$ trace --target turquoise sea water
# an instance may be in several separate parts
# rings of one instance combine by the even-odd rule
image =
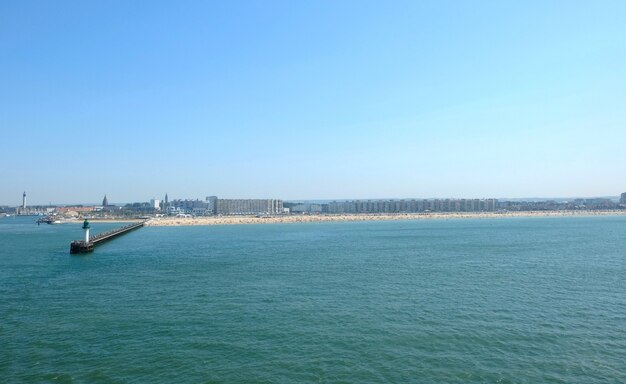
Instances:
[[[69,256],[69,242],[82,236],[81,224],[35,225],[32,218],[0,218],[0,383],[207,383],[211,382],[474,383],[624,383],[626,374],[626,217],[597,217],[470,219],[391,222],[282,224],[200,227],[146,227],[105,244],[88,256]],[[93,223],[93,234],[117,226]]]

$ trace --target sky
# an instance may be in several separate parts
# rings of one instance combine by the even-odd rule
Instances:
[[[336,199],[389,198],[481,198],[619,195],[626,187],[626,1],[266,1],[10,1],[0,2],[0,205],[18,205],[25,190],[30,204],[98,203],[106,193],[111,203],[146,201],[152,198],[203,198],[210,195],[226,198]]]

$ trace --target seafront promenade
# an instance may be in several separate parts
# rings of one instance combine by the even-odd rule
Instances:
[[[518,217],[562,217],[573,216],[626,215],[626,210],[607,210],[605,211],[535,211],[513,212],[469,212],[461,213],[457,212],[415,213],[381,214],[327,214],[293,215],[262,217],[252,216],[212,216],[187,218],[177,217],[167,217],[153,218],[146,222],[145,226],[198,226],[221,225],[254,224],[287,223],[332,222],[379,221],[410,220],[447,219],[464,219]]]

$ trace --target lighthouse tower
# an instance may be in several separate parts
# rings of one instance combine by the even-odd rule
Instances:
[[[84,241],[85,243],[89,243],[90,237],[89,232],[90,234],[90,225],[87,219],[85,219],[82,227],[84,230],[84,236],[85,234]]]
[[[24,190],[23,194],[22,209],[25,210],[26,210],[26,193]]]

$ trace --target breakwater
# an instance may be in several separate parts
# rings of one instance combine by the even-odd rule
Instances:
[[[89,238],[89,241],[81,240],[75,240],[70,245],[70,253],[73,254],[88,253],[94,250],[96,245],[98,245],[134,230],[143,227],[145,224],[145,220],[140,222],[134,223],[112,230],[98,234]]]

